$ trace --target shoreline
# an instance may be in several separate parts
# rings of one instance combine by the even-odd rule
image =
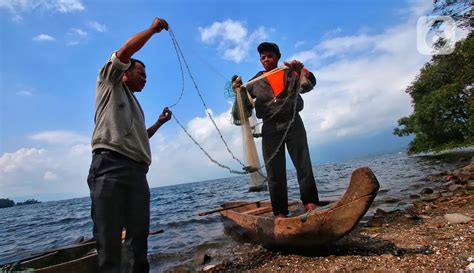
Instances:
[[[204,271],[209,272],[267,272],[347,271],[362,270],[366,271],[423,270],[446,270],[451,271],[474,270],[474,163],[471,158],[471,163],[462,168],[425,177],[431,186],[411,195],[411,204],[405,209],[389,211],[378,209],[368,222],[359,225],[350,233],[340,240],[326,248],[300,253],[267,250],[260,246],[248,243],[241,244],[232,250],[231,257],[219,261],[218,257],[207,257],[203,253],[196,255],[194,268],[180,266],[168,269],[168,272]],[[460,219],[448,219],[456,216]]]

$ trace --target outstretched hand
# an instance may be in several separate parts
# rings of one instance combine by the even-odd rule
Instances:
[[[155,18],[151,26],[149,27],[152,29],[157,33],[161,32],[163,29],[168,30],[169,25],[168,25],[167,21],[161,18]]]
[[[285,65],[290,68],[296,71],[300,71],[304,66],[302,63],[296,60],[292,60],[291,62],[284,62],[284,66]]]
[[[165,107],[160,115],[158,119],[158,122],[161,124],[163,124],[167,122],[171,119],[172,113],[169,109],[168,107]]]

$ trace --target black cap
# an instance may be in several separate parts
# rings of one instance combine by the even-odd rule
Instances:
[[[268,42],[262,42],[257,48],[258,51],[261,55],[261,53],[266,51],[269,52],[275,52],[279,58],[281,55],[278,45],[274,43]]]

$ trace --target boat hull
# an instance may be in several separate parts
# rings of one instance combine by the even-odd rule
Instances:
[[[221,215],[226,219],[225,228],[232,233],[241,235],[268,248],[315,248],[336,241],[348,234],[357,224],[367,211],[372,203],[379,188],[379,184],[374,174],[368,167],[356,169],[352,175],[350,183],[346,192],[338,201],[327,204],[318,209],[285,218],[275,218],[271,212],[271,205],[269,201],[263,202],[253,202],[238,201],[226,203],[223,207],[234,207],[240,204],[243,206],[221,211]],[[290,202],[288,210],[296,212],[302,210],[302,204],[298,202]]]
[[[53,250],[48,251],[20,261],[21,262],[16,263],[18,267],[25,270],[30,269],[34,269],[34,272],[43,273],[93,273],[98,272],[97,267],[97,258],[96,245],[94,241],[89,241]],[[17,272],[22,272],[21,270]]]

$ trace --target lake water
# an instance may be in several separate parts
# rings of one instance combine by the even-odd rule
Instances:
[[[196,252],[209,249],[215,253],[238,244],[224,230],[222,220],[218,213],[201,218],[197,213],[214,208],[225,202],[232,200],[258,200],[270,197],[268,192],[248,192],[247,177],[241,176],[214,180],[155,188],[151,189],[151,230],[163,229],[164,233],[149,236],[149,252],[153,271],[161,271],[171,266],[192,260]],[[41,251],[70,244],[77,240],[80,236],[92,237],[92,222],[90,216],[90,197],[74,199],[48,202],[37,204],[0,209],[0,264],[7,263]],[[351,171],[358,167],[367,166],[373,170],[379,181],[381,189],[368,213],[379,207],[384,208],[388,206],[383,200],[390,196],[407,201],[411,192],[416,193],[430,184],[424,178],[429,175],[460,167],[467,162],[459,160],[459,156],[425,157],[412,157],[402,153],[373,156],[349,161],[314,166],[314,171],[321,200],[333,200],[343,194],[349,182]],[[299,199],[295,170],[288,170],[289,199]],[[469,160],[473,154],[461,155],[465,159]]]

